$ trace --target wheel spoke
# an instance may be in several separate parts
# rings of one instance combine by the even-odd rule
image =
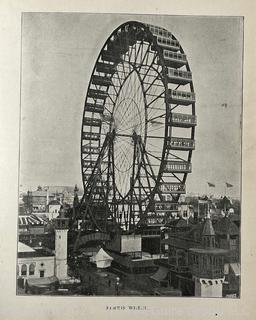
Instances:
[[[167,43],[160,45],[158,33],[148,34],[150,27],[134,22],[128,22],[113,33],[102,50],[94,71],[86,99],[82,133],[82,149],[81,153],[83,180],[85,192],[81,202],[84,206],[83,221],[89,215],[97,230],[104,230],[109,220],[116,222],[123,229],[130,230],[141,223],[142,219],[146,217],[151,204],[155,201],[164,199],[160,189],[160,184],[185,183],[187,176],[187,172],[180,172],[179,166],[181,161],[190,163],[192,151],[186,148],[190,137],[194,137],[195,127],[185,120],[186,115],[194,116],[195,103],[188,104],[186,92],[193,93],[193,85],[182,78],[185,69],[186,76],[190,70],[186,60],[183,65],[179,59],[184,59],[182,47],[168,49]],[[96,208],[105,207],[102,219],[97,218]],[[176,119],[166,123],[166,111],[170,115],[175,115]],[[174,202],[179,200],[179,195],[171,193],[169,198]],[[174,165],[175,170],[169,170],[163,161],[170,162],[170,169]],[[172,77],[171,71],[178,73],[179,78]],[[174,62],[170,59],[174,54],[176,58]],[[175,96],[171,95],[175,90]]]

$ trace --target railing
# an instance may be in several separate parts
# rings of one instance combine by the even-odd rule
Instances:
[[[222,278],[224,275],[224,271],[219,269],[220,270],[206,270],[202,269],[200,270],[197,268],[193,266],[191,269],[192,273],[199,276],[203,278],[214,279]]]
[[[191,167],[192,169],[191,163],[183,161],[166,161],[164,168],[164,171],[167,172],[191,172]]]
[[[132,258],[130,259],[141,259],[142,257],[142,252],[140,251],[136,251],[132,252],[126,252],[126,254],[130,257]]]
[[[96,194],[100,194],[103,193],[105,189],[104,188],[103,186],[96,186],[93,188],[93,192]]]
[[[192,73],[189,71],[179,70],[172,68],[168,68],[168,77],[173,78],[181,79],[185,79],[192,80]]]
[[[173,271],[179,273],[186,273],[190,271],[190,268],[187,266],[182,265],[184,266],[177,265],[176,263],[170,263],[168,260],[168,266],[170,267],[171,271]]]
[[[97,119],[88,117],[84,117],[83,121],[83,125],[101,126],[101,121],[102,123],[101,119]]]
[[[113,62],[115,63],[120,61],[121,59],[121,55],[116,53],[117,52],[113,52],[109,50],[105,50],[107,51],[103,51],[102,56],[102,60],[107,61]]]
[[[187,58],[185,54],[179,53],[174,52],[166,50],[163,50],[163,55],[164,59],[169,60],[175,60],[180,62],[187,63]]]
[[[150,225],[157,225],[161,224],[159,225],[165,224],[165,218],[147,218],[147,224]],[[145,237],[147,237],[146,234]],[[156,235],[155,236],[156,238]]]
[[[169,93],[170,97],[171,100],[180,101],[184,101],[195,102],[195,93],[193,92],[181,91],[177,90],[173,90],[169,89]]]
[[[83,163],[83,167],[94,167],[96,165],[96,161],[88,160],[84,160],[82,161]]]
[[[156,236],[160,236],[160,232],[161,234],[160,230],[146,230],[142,231],[142,236],[150,236],[154,235]]]
[[[88,140],[98,140],[100,139],[100,135],[99,133],[89,132],[83,132],[82,137],[83,139]]]
[[[176,203],[172,203],[158,202],[160,203],[155,203],[155,210],[158,211],[158,210],[161,211],[177,211],[178,209],[178,204]]]
[[[170,118],[169,123],[172,124],[185,125],[189,126],[193,126],[197,124],[197,120],[196,116],[192,115],[177,113],[172,113],[170,116]]]
[[[91,112],[99,113],[103,113],[104,109],[104,106],[102,105],[90,103],[86,103],[85,108],[86,111]]]
[[[96,147],[88,146],[84,146],[82,147],[82,151],[83,153],[94,154],[99,154],[100,152],[100,148]]]
[[[88,97],[104,100],[105,99],[108,97],[108,93],[102,90],[90,89],[88,91]]]
[[[93,75],[92,78],[92,83],[97,85],[110,86],[112,83],[110,78],[103,76]]]
[[[150,28],[149,29],[154,36],[160,36],[167,37],[171,38],[172,36],[171,32],[168,31],[161,28],[160,27],[148,24],[146,25]]]
[[[185,184],[181,183],[178,183],[174,182],[172,183],[164,183],[160,185],[160,191],[163,193],[172,193],[176,194],[185,193],[186,189],[185,188]]]
[[[102,72],[108,74],[112,74],[116,72],[116,68],[115,65],[107,63],[101,62],[97,62],[96,66],[96,70],[99,72]]]
[[[159,36],[157,38],[157,44],[160,46],[165,47],[169,49],[175,50],[179,50],[180,46],[178,41],[176,40],[171,39],[167,37],[163,37]]]
[[[195,140],[194,140],[187,138],[185,138],[173,137],[169,139],[167,143],[167,148],[174,150],[193,150],[195,147]]]
[[[149,212],[151,213],[148,213],[147,217],[150,218],[160,218],[165,217],[165,213],[163,212],[155,212],[157,213],[153,212]]]
[[[85,244],[86,243],[90,241],[100,240],[103,241],[110,240],[110,236],[108,234],[100,232],[96,233],[87,234],[82,236],[81,237],[79,240],[79,245]]]

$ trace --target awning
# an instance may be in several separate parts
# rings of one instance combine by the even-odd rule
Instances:
[[[99,268],[105,268],[110,267],[111,263],[112,263],[113,259],[110,255],[101,248],[96,255],[90,258],[90,261],[96,263],[98,269]]]
[[[168,269],[161,266],[160,266],[156,273],[154,275],[150,276],[150,278],[158,282],[160,282],[166,278],[169,271]]]
[[[55,276],[51,276],[53,277],[36,278],[31,278],[27,280],[27,285],[30,287],[47,287],[55,283],[58,283],[59,281],[57,277]]]
[[[240,263],[230,263],[230,267],[233,272],[236,276],[240,276],[241,272],[240,269]]]

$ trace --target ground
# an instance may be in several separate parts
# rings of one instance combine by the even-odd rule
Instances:
[[[47,291],[41,294],[50,295],[86,295],[109,296],[142,296],[165,295],[179,295],[176,291],[169,287],[161,289],[159,283],[149,278],[152,273],[136,274],[131,274],[122,272],[119,270],[111,268],[103,269],[97,269],[96,265],[83,260],[73,268],[73,272],[81,281],[80,285],[68,286],[61,286],[61,290],[57,291]],[[25,295],[24,289],[18,288],[17,295]],[[168,294],[161,294],[158,293],[164,291]]]
[[[152,295],[154,290],[154,285],[151,279],[149,278],[150,274],[129,275],[122,274],[112,269],[103,270],[97,269],[94,265],[87,263],[82,263],[79,268],[79,272],[84,290],[84,293],[88,292],[88,294],[97,295],[111,296],[118,295],[125,295],[123,296],[132,295],[140,296],[147,295]]]

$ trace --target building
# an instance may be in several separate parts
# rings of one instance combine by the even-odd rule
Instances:
[[[37,190],[33,191],[27,191],[27,193],[23,194],[23,198],[24,208],[28,213],[37,212],[45,212],[48,210],[48,206],[51,201],[56,200],[61,204],[73,205],[74,195],[73,187],[69,186],[46,186],[44,187],[38,186]],[[80,190],[76,187],[77,194],[79,199],[83,196]]]
[[[53,220],[55,231],[55,251],[42,246],[33,247],[19,241],[18,250],[17,280],[19,288],[25,288],[25,290],[38,293],[39,291],[56,285],[57,282],[69,279],[68,275],[67,256],[67,238],[69,219],[65,217],[65,213],[63,207],[60,210],[59,216]],[[22,220],[27,220],[32,219],[30,215]],[[32,238],[30,238],[28,242],[33,243]]]
[[[186,220],[188,220],[191,216],[192,218],[194,217],[194,213],[193,206],[188,204],[189,203],[180,203],[178,206],[178,216]]]
[[[65,213],[63,208],[61,208],[59,214],[59,215],[55,220],[54,218],[55,236],[55,250],[56,266],[55,264],[56,271],[55,275],[61,280],[68,278],[67,273],[68,269],[67,262],[67,242],[68,236],[69,222],[69,218],[65,217]]]
[[[35,249],[21,242],[18,243],[17,275],[18,287],[24,288],[26,280],[40,278],[51,277],[55,275],[55,258],[54,254],[45,250],[41,249]]]
[[[40,235],[45,233],[46,226],[48,223],[48,219],[46,215],[27,214],[25,215],[19,215],[18,218],[18,228],[19,236],[32,235],[30,236]]]
[[[202,247],[190,248],[189,251],[189,261],[190,269],[194,283],[194,295],[197,297],[223,297],[224,270],[224,258],[227,252],[225,249],[216,248],[216,242],[215,233],[210,217],[208,216],[205,221],[203,226],[202,233],[202,237],[201,241]]]
[[[227,215],[218,221],[214,226],[216,234],[216,242],[219,247],[227,250],[227,254],[224,261],[225,262],[224,271],[225,275],[224,292],[225,295],[232,295],[237,297],[239,296],[240,280],[240,231],[238,227],[232,220],[232,216],[227,216]]]
[[[40,247],[44,244],[50,240],[52,231],[51,233],[49,222],[46,214],[44,213],[33,214],[19,215],[18,218],[18,233],[19,241],[32,247]]]
[[[52,193],[49,193],[49,191],[47,188],[43,188],[39,186],[36,191],[28,191],[27,194],[24,194],[23,199],[26,210],[30,213],[35,212],[43,212],[47,211],[47,206],[52,199],[53,201],[56,197],[56,194]],[[60,198],[59,195],[58,198]]]
[[[222,291],[224,280],[224,259],[227,253],[227,250],[216,247],[216,236],[209,214],[204,221],[196,224],[186,224],[182,220],[171,228],[168,238],[161,241],[166,245],[168,245],[168,260],[166,261],[160,260],[158,264],[169,269],[168,279],[170,284],[175,288],[181,289],[183,295],[194,296],[198,296],[217,297],[222,296]],[[207,287],[211,285],[210,289]]]
[[[58,218],[56,217],[60,214],[59,213],[61,207],[61,203],[56,199],[52,200],[51,200],[48,205],[48,215],[49,221],[54,220],[52,219]]]

